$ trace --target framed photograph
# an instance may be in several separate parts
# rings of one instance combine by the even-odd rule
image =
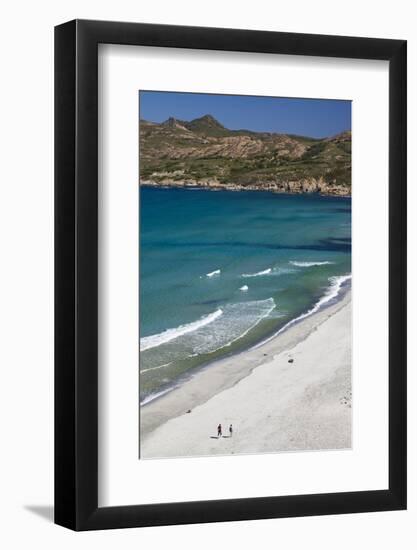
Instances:
[[[76,530],[86,530],[406,509],[406,41],[394,40],[76,20],[55,27],[55,523]]]

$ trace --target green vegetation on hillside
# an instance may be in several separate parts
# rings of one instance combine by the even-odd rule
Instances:
[[[350,194],[351,184],[351,132],[345,132],[331,138],[319,139],[292,135],[254,132],[246,130],[228,130],[209,114],[189,122],[171,118],[160,124],[140,120],[140,177],[142,183],[170,185],[202,185],[212,187],[231,186],[235,188],[268,189],[284,192],[317,192],[333,194]]]

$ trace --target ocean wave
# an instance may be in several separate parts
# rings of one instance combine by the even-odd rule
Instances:
[[[151,367],[146,369],[140,370],[140,374],[142,374],[151,371],[158,370],[162,368],[166,367],[172,364],[172,361],[168,362],[161,365],[155,366],[156,367]]]
[[[182,325],[175,328],[167,329],[161,333],[145,337],[140,339],[140,350],[145,351],[154,348],[178,338],[186,334],[191,333],[211,323],[220,317],[223,313],[222,309],[219,309],[214,312],[201,318],[197,321]]]
[[[264,300],[244,301],[225,305],[219,310],[193,323],[182,325],[176,329],[170,329],[160,334],[141,339],[141,351],[153,348],[151,360],[153,364],[150,368],[163,364],[169,361],[173,362],[217,351],[222,348],[227,347],[243,337],[274,310],[276,306],[273,297]]]
[[[276,267],[272,268],[269,268],[258,272],[252,273],[245,273],[240,276],[243,278],[248,278],[266,276],[276,276],[293,273],[296,271],[295,269],[286,267]]]
[[[264,300],[241,302],[224,306],[223,314],[210,323],[200,327],[194,331],[179,337],[174,341],[168,342],[153,351],[156,355],[153,359],[159,359],[163,356],[169,356],[172,363],[179,359],[194,357],[204,354],[211,353],[230,346],[235,342],[245,336],[257,325],[274,311],[276,306],[273,297]],[[145,396],[141,401],[141,405],[145,405],[173,390],[181,384],[181,379],[166,385],[168,378],[160,381],[165,383],[161,388]],[[145,370],[155,370],[168,365],[159,365]]]
[[[218,269],[206,274],[207,277],[212,277],[216,275],[220,275],[222,270]]]
[[[229,342],[228,342],[227,346],[229,346],[238,340],[245,336],[256,326],[264,319],[269,316],[276,306],[275,302],[273,298],[268,299],[261,302],[266,306],[262,313],[258,317],[252,325],[248,327],[245,331],[235,338]]]
[[[224,309],[224,315],[211,325],[209,332],[205,331],[199,343],[196,338],[193,344],[193,351],[198,355],[215,352],[223,348],[230,346],[238,340],[244,337],[274,310],[276,306],[275,302],[273,298],[269,298],[264,300],[252,301],[228,305]]]
[[[350,275],[346,275],[342,276],[334,276],[329,278],[329,286],[324,294],[316,303],[311,309],[296,318],[291,320],[279,330],[277,334],[281,333],[283,331],[291,325],[315,313],[320,309],[326,304],[332,300],[337,297],[343,284],[353,277]]]
[[[242,277],[246,278],[255,277],[266,275],[270,274],[272,272],[272,268],[269,268],[262,271],[256,273],[250,274],[242,274]]]
[[[327,261],[315,261],[317,262],[311,261],[312,262],[304,261],[290,261],[289,263],[292,265],[299,267],[306,267],[319,266],[332,264],[335,262]]]
[[[338,295],[343,285],[353,277],[350,273],[349,275],[337,276],[333,276],[329,278],[329,285],[324,294],[314,305],[312,308],[295,318],[291,320],[282,327],[271,337],[255,345],[252,349],[258,348],[275,337],[283,332],[294,324],[315,313],[332,300],[334,300]]]
[[[140,403],[141,406],[145,405],[149,403],[157,398],[162,396],[176,388],[178,386],[172,386],[163,390],[156,392],[148,394]]]

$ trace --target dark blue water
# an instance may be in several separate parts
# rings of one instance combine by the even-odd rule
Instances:
[[[140,337],[141,341],[140,380],[142,402],[164,391],[198,366],[222,355],[244,349],[283,327],[292,320],[327,303],[334,298],[351,272],[351,198],[277,194],[262,192],[207,191],[198,189],[169,189],[142,187],[140,193]]]

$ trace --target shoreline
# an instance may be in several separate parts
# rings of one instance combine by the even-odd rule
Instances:
[[[203,190],[216,192],[221,191],[239,192],[243,191],[266,192],[273,194],[281,195],[285,194],[292,195],[317,195],[323,197],[334,197],[338,198],[351,199],[351,194],[340,193],[338,189],[329,189],[329,192],[302,190],[304,191],[294,190],[295,191],[268,186],[264,188],[256,185],[249,184],[245,186],[238,184],[231,183],[223,184],[218,183],[214,184],[207,182],[169,182],[161,183],[150,181],[140,181],[138,185],[149,188],[166,189],[174,189]]]
[[[287,353],[306,340],[322,326],[341,311],[350,307],[351,295],[351,290],[347,289],[337,301],[315,311],[289,326],[283,331],[279,331],[265,340],[243,351],[217,360],[202,367],[187,380],[146,404],[140,406],[140,424],[142,433],[141,444],[141,458],[148,458],[156,456],[153,451],[155,438],[158,439],[158,432],[165,431],[167,425],[183,417],[191,418],[195,410],[200,409],[221,394],[230,391],[256,372],[263,368],[277,356]],[[159,454],[159,456],[185,456],[177,449],[177,453]],[[350,340],[350,329],[348,331]]]
[[[140,403],[140,407],[147,405],[176,389],[186,383],[200,372],[217,364],[217,363],[232,357],[243,354],[260,347],[272,340],[295,325],[297,325],[307,318],[325,309],[338,302],[342,301],[345,296],[351,289],[350,283],[351,279],[351,275],[334,277],[339,280],[336,285],[336,292],[331,294],[332,285],[329,285],[326,293],[308,309],[296,316],[292,318],[279,328],[275,328],[264,334],[256,341],[248,342],[243,346],[237,349],[228,352],[219,357],[210,359],[196,366],[180,375],[176,381],[172,381],[170,385],[161,388],[154,393],[150,393]],[[237,340],[242,339],[241,335]],[[349,282],[346,286],[347,280]]]

